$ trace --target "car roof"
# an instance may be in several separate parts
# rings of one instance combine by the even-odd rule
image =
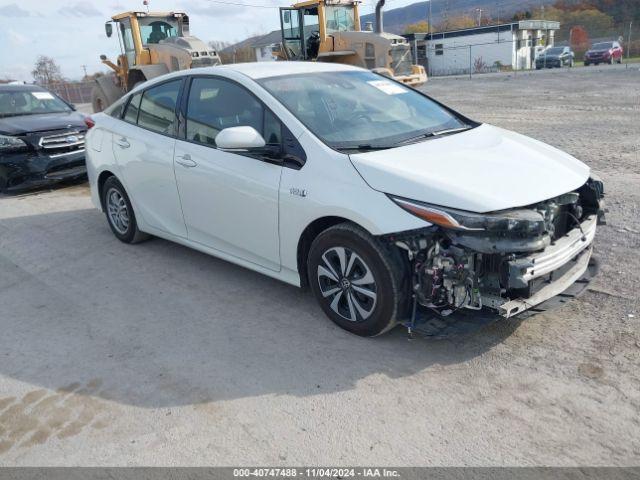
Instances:
[[[250,78],[255,79],[304,73],[327,72],[352,71],[362,70],[361,68],[349,65],[333,63],[317,62],[287,61],[275,61],[271,62],[258,62],[231,64],[187,70],[180,71],[179,74],[183,75],[206,74],[214,74],[229,71],[240,73]]]
[[[234,64],[224,65],[216,67],[210,67],[214,72],[217,69],[229,69],[243,74],[253,79],[278,76],[306,73],[348,71],[360,70],[360,68],[354,66],[336,63],[320,62],[286,61],[276,61],[272,62],[258,62]]]
[[[358,71],[365,71],[365,69],[349,65],[333,63],[317,62],[289,61],[274,61],[272,62],[259,62],[231,64],[183,70],[170,73],[156,77],[144,83],[133,89],[129,93],[137,93],[160,83],[185,76],[204,75],[219,75],[229,77],[234,77],[233,73],[243,75],[254,80],[264,78],[306,73],[327,72]]]
[[[26,92],[35,91],[48,91],[42,87],[38,85],[32,84],[0,84],[0,92],[13,92],[28,91]]]

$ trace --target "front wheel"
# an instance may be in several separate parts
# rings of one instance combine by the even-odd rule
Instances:
[[[108,223],[114,235],[121,241],[125,243],[138,243],[149,238],[149,235],[139,230],[137,224],[135,215],[129,198],[124,188],[115,176],[111,176],[106,180],[102,189],[102,195],[104,208]]]
[[[352,333],[362,336],[376,336],[388,331],[407,315],[410,295],[408,262],[404,259],[399,249],[385,244],[362,229],[349,223],[343,223],[329,228],[320,234],[312,244],[308,258],[308,277],[311,288],[322,309],[329,318],[340,327]]]

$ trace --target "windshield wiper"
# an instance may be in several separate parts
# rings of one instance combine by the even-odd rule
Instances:
[[[381,145],[361,144],[363,145],[353,146],[335,147],[336,150],[341,151],[372,151],[388,149],[392,148],[395,145]]]
[[[395,144],[394,146],[398,146],[405,145],[418,142],[421,140],[432,137],[437,136],[455,133],[468,130],[473,127],[468,126],[464,126],[466,127],[461,127],[449,129],[445,129],[437,131],[432,131],[426,132],[416,136],[405,139]]]
[[[34,115],[49,114],[64,113],[68,113],[69,111],[64,110],[62,111],[57,111],[35,112],[18,112],[12,113],[0,114],[0,118],[5,118],[23,116]]]
[[[455,133],[471,129],[473,127],[467,126],[461,127],[436,131],[429,131],[392,144],[384,144],[380,145],[372,144],[363,144],[355,146],[351,146],[333,147],[339,151],[357,151],[362,152],[389,149],[408,144],[417,142],[424,139],[431,137]]]

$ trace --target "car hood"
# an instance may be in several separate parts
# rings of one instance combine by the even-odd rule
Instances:
[[[73,111],[73,112],[41,114],[6,117],[0,117],[0,134],[18,135],[28,133],[79,127],[86,128],[83,114]]]
[[[578,188],[587,181],[590,168],[570,155],[543,143],[519,134],[496,127],[484,124],[470,130],[393,149],[350,155],[351,161],[366,182],[374,189],[385,193],[447,207],[481,213],[525,206],[554,197]]]
[[[585,53],[588,54],[600,54],[607,53],[611,50],[610,49],[607,49],[603,50],[589,50]]]
[[[553,54],[543,54],[539,56],[538,59],[556,59],[560,58],[561,55]]]

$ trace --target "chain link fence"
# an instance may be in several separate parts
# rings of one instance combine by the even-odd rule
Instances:
[[[66,81],[56,82],[41,84],[41,86],[55,93],[68,102],[74,104],[80,104],[91,103],[91,92],[95,85],[94,79],[89,81],[76,82]]]
[[[514,72],[535,69],[535,60],[548,46],[552,42],[545,36],[536,36],[525,39],[517,38],[514,31],[494,28],[495,32],[461,36],[452,39],[447,37],[439,38],[442,34],[434,33],[432,38],[425,34],[425,40],[416,41],[409,38],[413,53],[414,62],[424,66],[430,76],[470,75],[497,72]],[[553,46],[570,46],[574,54],[574,65],[581,66],[586,51],[593,45],[600,42],[619,42],[624,51],[622,62],[640,62],[640,25],[635,34],[633,25],[587,30],[581,27],[563,28],[555,31]],[[551,66],[544,63],[543,67]]]

